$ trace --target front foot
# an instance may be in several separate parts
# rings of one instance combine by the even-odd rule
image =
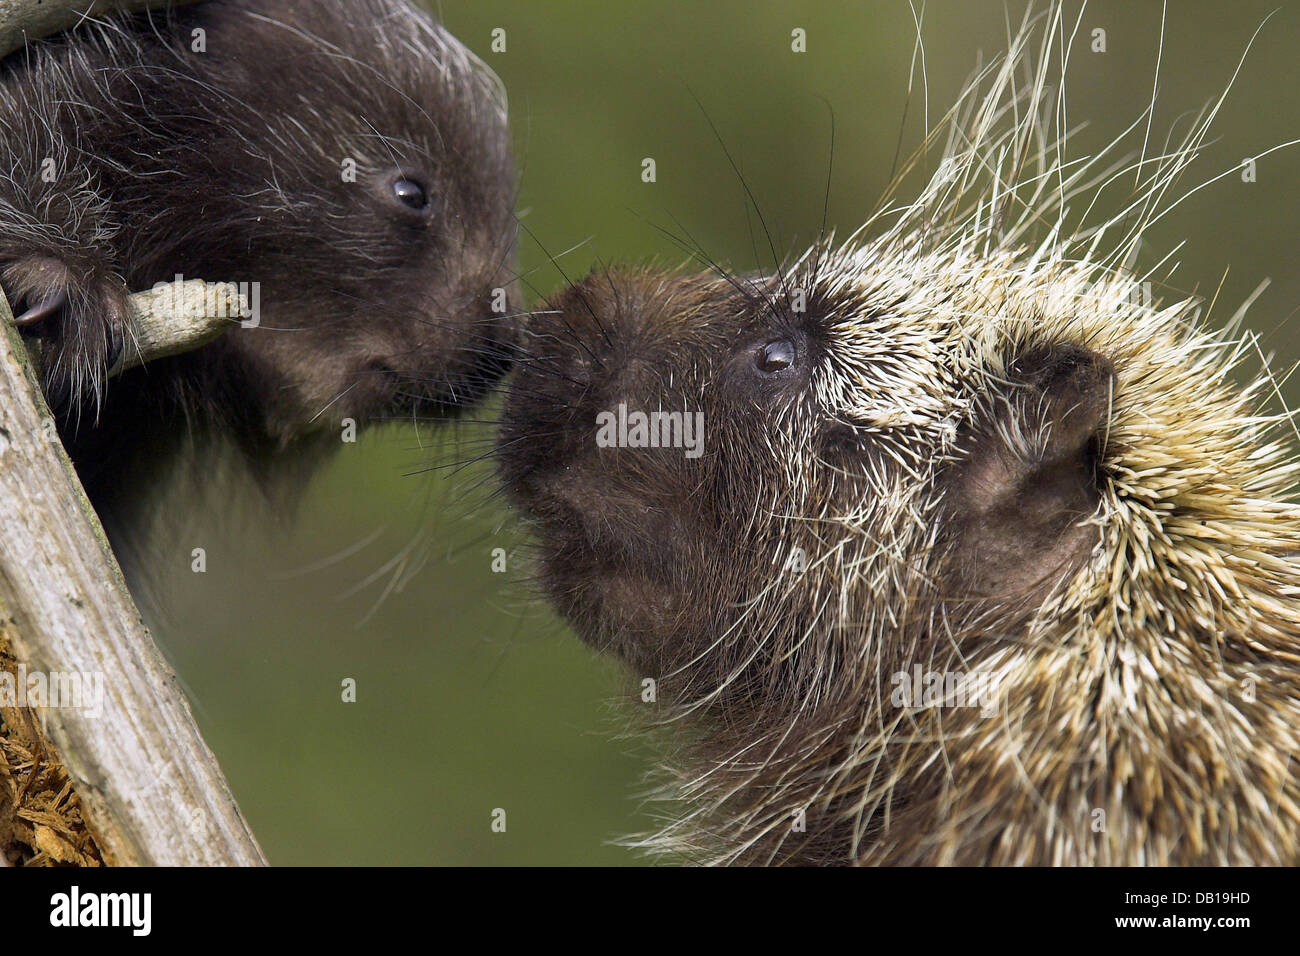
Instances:
[[[127,288],[114,276],[107,273],[76,271],[69,265],[52,257],[35,257],[13,261],[0,268],[0,285],[5,291],[22,332],[38,342],[46,398],[54,409],[64,410],[90,403],[99,404],[109,370],[115,367],[130,336],[131,310]]]

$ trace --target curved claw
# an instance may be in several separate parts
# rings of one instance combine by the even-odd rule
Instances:
[[[24,327],[35,324],[49,317],[57,312],[67,304],[66,292],[60,291],[27,310],[21,315],[15,318],[15,324],[19,327]]]

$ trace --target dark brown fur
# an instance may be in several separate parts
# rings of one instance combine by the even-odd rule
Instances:
[[[491,308],[494,289],[511,286],[513,178],[503,107],[481,68],[462,57],[453,38],[441,52],[430,19],[399,0],[212,0],[201,4],[89,24],[6,59],[0,77],[0,281],[17,314],[53,299],[63,307],[31,328],[42,354],[47,390],[80,473],[98,507],[108,512],[156,484],[158,470],[188,438],[230,437],[259,470],[337,444],[340,425],[450,412],[477,400],[504,369],[510,318]],[[131,340],[125,296],[175,277],[261,284],[260,328],[236,328],[208,347],[105,381],[104,371]],[[420,182],[430,202],[422,212],[402,205],[392,193],[397,176]],[[206,53],[191,49],[196,29],[206,31]],[[343,163],[357,161],[356,182],[344,181]],[[41,176],[47,158],[57,173],[52,183]]]

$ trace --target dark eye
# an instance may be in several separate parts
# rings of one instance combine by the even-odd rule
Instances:
[[[788,340],[775,340],[760,347],[755,356],[755,365],[762,372],[768,374],[779,372],[789,368],[795,364],[796,351],[793,343]]]
[[[392,191],[395,198],[404,205],[413,211],[422,212],[428,208],[429,202],[427,193],[423,185],[410,178],[399,178],[392,183]]]

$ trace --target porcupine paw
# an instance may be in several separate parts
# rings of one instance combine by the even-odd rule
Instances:
[[[0,283],[9,299],[16,321],[24,333],[39,340],[41,365],[48,402],[55,407],[62,407],[101,397],[108,374],[119,363],[128,336],[131,313],[126,286],[108,272],[78,270],[56,258],[41,256],[13,261],[0,268]]]

